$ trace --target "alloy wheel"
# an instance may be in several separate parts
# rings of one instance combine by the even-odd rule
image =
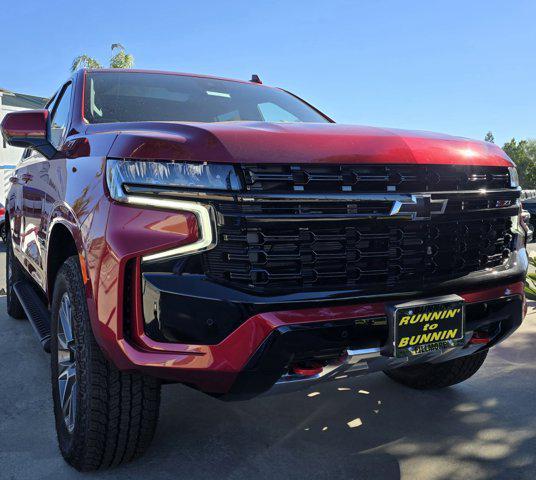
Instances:
[[[68,294],[66,291],[62,297],[59,310],[59,314],[57,334],[58,387],[59,387],[59,396],[65,424],[68,431],[73,432],[75,425],[77,389],[77,374],[75,352],[76,348],[76,344],[73,332],[72,313],[71,302]]]

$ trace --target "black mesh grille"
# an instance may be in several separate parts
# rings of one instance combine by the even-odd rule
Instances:
[[[214,279],[241,288],[269,294],[301,290],[369,289],[383,293],[385,289],[418,288],[443,279],[461,277],[468,273],[501,265],[513,247],[511,218],[518,213],[518,190],[511,187],[508,169],[504,167],[449,165],[325,165],[253,164],[240,167],[246,191],[232,201],[219,201],[215,206],[218,212],[218,245],[204,255],[205,273]]]
[[[348,220],[344,222],[322,221],[302,221],[298,215],[295,222],[278,222],[256,223],[240,217],[229,219],[220,227],[217,247],[204,255],[207,274],[218,281],[229,282],[238,287],[272,293],[300,289],[391,288],[410,284],[414,287],[445,278],[460,277],[470,272],[500,265],[512,248],[511,221],[510,216],[441,221]]]
[[[301,165],[276,164],[242,165],[242,170],[246,184],[246,189],[251,192],[276,193],[304,192],[309,193],[372,192],[405,192],[450,191],[509,188],[510,184],[508,170],[503,167],[452,165]]]
[[[135,287],[133,282],[135,277],[134,273],[136,265],[133,258],[126,263],[124,274],[123,293],[123,327],[125,336],[130,338],[133,319],[132,315],[134,298],[133,291]]]

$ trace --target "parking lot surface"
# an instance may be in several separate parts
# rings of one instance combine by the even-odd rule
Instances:
[[[160,422],[153,445],[146,456],[134,463],[106,472],[79,474],[63,462],[56,445],[49,380],[49,357],[41,349],[28,322],[10,318],[5,312],[5,297],[0,295],[0,479],[74,479],[78,478],[157,479],[363,479],[536,479],[536,311],[534,307],[520,330],[491,352],[482,370],[465,383],[442,391],[417,392],[396,384],[380,373],[352,380],[343,380],[301,392],[255,399],[247,402],[225,403],[180,385],[164,386]],[[4,253],[0,253],[0,288],[4,288]]]

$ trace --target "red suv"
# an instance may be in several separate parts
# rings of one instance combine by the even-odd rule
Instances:
[[[223,399],[246,398],[266,392],[284,391],[346,376],[382,370],[395,381],[418,389],[446,387],[469,378],[481,367],[489,349],[518,328],[525,313],[523,282],[527,266],[524,234],[520,222],[520,190],[514,165],[504,152],[493,144],[429,133],[340,125],[301,99],[281,89],[264,86],[255,76],[251,82],[184,74],[127,70],[80,70],[55,93],[45,110],[9,113],[1,125],[7,143],[27,148],[12,178],[6,205],[7,237],[7,306],[10,316],[29,319],[51,358],[53,400],[60,450],[67,461],[80,471],[109,467],[139,456],[149,445],[157,423],[161,383],[180,382]]]

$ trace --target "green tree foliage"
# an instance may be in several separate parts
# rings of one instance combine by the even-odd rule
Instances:
[[[126,53],[124,48],[121,44],[117,43],[110,46],[113,54],[115,50],[116,52],[110,59],[109,64],[110,68],[132,68],[134,64],[134,57],[130,54]],[[80,68],[90,68],[94,69],[103,68],[100,62],[94,58],[84,54],[75,57],[71,66],[71,71],[73,72]]]
[[[118,50],[116,54],[111,57],[110,62],[110,68],[132,68],[134,64],[134,57],[130,54],[126,54],[124,47],[120,44],[112,44],[111,48],[113,53],[114,50]]]
[[[535,257],[529,256],[529,271],[525,280],[525,292],[528,298],[532,300],[536,300],[536,261]]]
[[[513,160],[517,167],[521,186],[526,189],[536,189],[536,140],[524,140],[518,141],[514,138],[503,145],[503,149],[512,160]]]
[[[101,64],[95,59],[87,55],[83,54],[76,57],[73,61],[71,67],[71,71],[73,72],[80,68],[91,68],[93,69],[102,68]]]
[[[494,136],[492,132],[490,131],[489,130],[485,136],[484,140],[491,143],[494,143]]]

